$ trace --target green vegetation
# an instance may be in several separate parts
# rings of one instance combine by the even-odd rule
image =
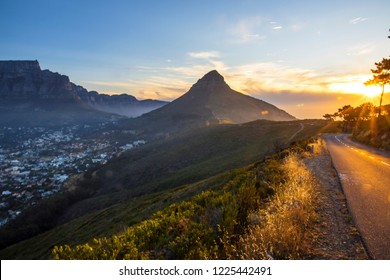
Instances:
[[[315,188],[315,181],[300,159],[295,155],[286,158],[283,162],[282,169],[286,178],[284,184],[277,188],[275,197],[261,210],[250,215],[253,225],[249,228],[248,233],[241,237],[236,249],[242,259],[265,259],[269,258],[284,259],[298,259],[305,258],[310,248],[310,240],[309,236],[311,228],[316,220],[315,206],[317,202]]]
[[[378,85],[382,87],[382,90],[380,100],[379,108],[378,112],[378,116],[382,116],[381,115],[383,96],[385,92],[385,85],[390,83],[390,59],[383,58],[382,61],[375,63],[376,67],[376,69],[371,69],[371,71],[373,75],[372,79],[368,80],[365,84],[366,85]]]
[[[67,245],[54,247],[52,254],[55,259],[229,259],[266,258],[270,255],[278,259],[301,258],[305,256],[304,237],[314,218],[314,208],[313,179],[294,153],[305,151],[308,142],[303,142],[240,171],[219,187],[204,191],[183,202],[173,204],[154,214],[151,218],[130,227],[120,234],[115,234],[110,237],[95,238],[88,243],[71,247]],[[256,240],[256,243],[246,242]]]
[[[375,118],[371,120],[360,122],[354,129],[352,135],[353,138],[358,141],[375,147],[390,150],[390,115],[387,115],[380,118]],[[390,107],[389,105],[382,107]]]
[[[377,107],[370,103],[365,103],[357,107],[353,107],[349,105],[346,105],[339,109],[336,113],[323,115],[330,121],[329,123],[321,132],[345,132],[352,133],[353,138],[358,141],[372,146],[385,149],[390,150],[390,104]],[[338,118],[341,120],[339,121],[333,121]]]
[[[362,122],[370,120],[376,117],[379,110],[379,108],[375,106],[371,103],[364,103],[357,107],[354,107],[350,105],[346,105],[338,109],[338,111],[333,114],[325,114],[323,117],[331,121],[336,121],[334,120],[338,119],[342,122],[339,122],[344,133],[345,132],[350,132],[357,126]],[[385,115],[390,115],[390,105],[385,105],[387,106],[383,106]]]
[[[0,251],[1,259],[49,259],[51,249],[56,245],[65,244],[74,245],[89,242],[93,239],[123,232],[127,228],[149,218],[157,212],[174,203],[179,203],[207,190],[211,191],[218,190],[242,172],[246,172],[248,164],[258,161],[293,142],[316,135],[327,121],[308,120],[303,121],[281,122],[259,121],[241,125],[223,125],[202,129],[177,136],[166,140],[149,144],[123,155],[101,168],[90,171],[70,189],[89,191],[80,200],[70,200],[66,208],[62,208],[66,195],[55,200],[48,199],[44,207],[38,207],[31,211],[37,217],[21,215],[14,223],[24,226],[19,230],[15,227],[6,227],[0,234],[0,240],[9,245]],[[34,226],[49,213],[51,224],[44,228],[40,227],[29,239],[23,240],[30,226]],[[10,237],[23,241],[13,245]]]
[[[379,106],[376,108],[370,110],[368,109],[365,111],[370,111],[363,121],[357,122],[355,127],[353,130],[353,137],[354,139],[372,146],[390,150],[390,104],[382,106],[383,98],[385,91],[385,85],[390,83],[390,58],[384,58],[379,62],[375,62],[376,69],[370,69],[373,75],[371,79],[366,82],[365,85],[370,86],[374,85],[381,86],[382,89]],[[376,110],[378,113],[376,116]]]

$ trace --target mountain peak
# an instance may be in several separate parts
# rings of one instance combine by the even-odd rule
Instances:
[[[182,129],[190,129],[196,127],[207,126],[211,124],[234,123],[243,123],[261,119],[280,121],[285,121],[294,120],[295,118],[284,111],[271,104],[241,93],[231,89],[222,76],[216,70],[212,70],[205,75],[192,86],[189,91],[165,106],[140,117],[140,124],[144,127],[145,120],[149,123],[154,123],[148,128],[152,131],[157,130],[176,131]]]
[[[199,81],[205,81],[210,82],[208,81],[224,82],[224,78],[223,76],[219,74],[217,70],[212,70],[202,77]]]
[[[202,90],[206,89],[209,91],[213,91],[217,88],[229,88],[229,87],[226,83],[223,76],[219,74],[216,70],[212,70],[206,74],[194,84],[192,88],[195,89],[202,89]]]

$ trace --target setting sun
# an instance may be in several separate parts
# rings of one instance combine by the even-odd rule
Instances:
[[[378,87],[374,87],[370,86],[371,87],[366,87],[366,91],[363,94],[367,96],[368,97],[372,97],[370,98],[378,96],[380,94],[380,90],[379,92]]]
[[[335,91],[341,92],[349,94],[361,94],[371,98],[378,96],[381,93],[379,87],[375,86],[365,86],[364,83],[368,78],[364,76],[365,77],[362,77],[358,76],[356,80],[352,81],[341,82],[333,83],[329,85],[330,90]]]

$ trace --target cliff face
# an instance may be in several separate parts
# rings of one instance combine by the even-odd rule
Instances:
[[[167,102],[152,100],[145,100],[139,101],[134,97],[130,95],[124,94],[117,96],[112,96],[98,93],[94,91],[89,92],[83,87],[73,84],[67,76],[52,72],[48,70],[42,70],[37,60],[33,61],[0,61],[0,99],[2,104],[9,105],[29,105],[54,109],[59,106],[68,105],[76,107],[85,107],[109,113],[113,113],[130,117],[136,117],[167,104]]]
[[[18,102],[31,102],[31,103],[48,101],[51,102],[59,102],[76,103],[74,87],[67,76],[52,72],[48,70],[41,70],[38,61],[0,61],[0,97],[3,102],[9,102],[13,103]]]

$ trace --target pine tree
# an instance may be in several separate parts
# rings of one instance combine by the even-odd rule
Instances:
[[[390,59],[383,58],[382,61],[375,63],[376,67],[376,69],[370,69],[373,74],[373,78],[364,83],[366,84],[364,85],[378,85],[382,87],[382,91],[380,99],[379,110],[379,116],[381,116],[382,103],[385,87],[386,84],[390,84]]]

